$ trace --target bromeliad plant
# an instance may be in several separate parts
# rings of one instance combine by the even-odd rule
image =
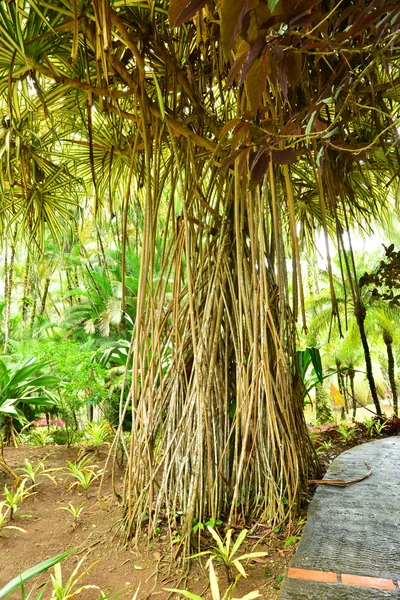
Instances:
[[[75,506],[70,503],[68,506],[60,507],[56,510],[64,510],[68,512],[72,515],[73,519],[72,529],[75,530],[76,526],[77,527],[80,516],[84,509],[83,505],[79,505]]]
[[[26,480],[22,480],[21,482],[14,492],[8,489],[7,484],[4,488],[5,505],[9,508],[9,520],[12,521],[15,514],[23,500],[35,493],[30,491],[32,488],[25,489]]]
[[[101,474],[101,470],[94,465],[88,464],[90,457],[82,458],[78,463],[72,463],[71,461],[67,461],[68,467],[68,475],[67,479],[72,477],[73,481],[68,485],[68,492],[74,488],[80,489],[87,492],[92,482],[98,478]]]
[[[11,525],[6,525],[6,519],[9,518],[8,515],[10,511],[10,508],[8,504],[4,501],[0,501],[0,535],[3,535],[2,532],[5,529],[14,529],[25,533],[27,532],[23,529],[17,526]]]
[[[55,479],[50,473],[60,470],[55,468],[48,469],[44,466],[46,457],[41,460],[35,465],[32,465],[28,459],[24,459],[24,466],[16,469],[17,472],[31,485],[31,489],[37,486],[40,478],[42,477],[46,477],[52,481],[56,485],[58,485]]]
[[[88,441],[96,450],[97,456],[99,455],[100,447],[104,444],[109,443],[109,441],[112,436],[112,430],[110,425],[106,422],[88,422],[85,427],[85,435]]]
[[[344,425],[340,425],[339,427],[338,425],[337,431],[343,439],[343,441],[347,443],[351,441],[355,436],[359,430],[357,427],[348,427]]]
[[[211,526],[206,527],[216,543],[210,550],[202,551],[188,558],[195,558],[202,556],[209,555],[211,559],[215,559],[222,562],[225,568],[228,581],[230,585],[233,584],[237,576],[233,578],[232,569],[233,565],[242,577],[246,577],[246,573],[242,564],[243,561],[266,556],[267,552],[259,552],[247,553],[237,556],[237,554],[247,535],[248,530],[244,529],[240,532],[234,543],[232,539],[233,530],[229,528],[224,541],[219,535]],[[210,573],[211,575],[211,566]]]
[[[68,579],[68,580],[64,582],[61,565],[59,562],[54,567],[54,575],[51,575],[51,583],[53,588],[51,598],[50,600],[72,600],[82,592],[88,589],[93,589],[100,590],[101,596],[103,596],[103,594],[98,586],[92,585],[88,585],[80,586],[78,585],[80,581],[90,570],[96,563],[97,561],[93,563],[81,572],[79,572],[87,556],[83,556]]]
[[[253,591],[240,598],[233,598],[233,594],[242,574],[238,573],[233,581],[230,582],[226,590],[221,595],[221,591],[219,587],[218,578],[215,571],[212,558],[210,558],[208,562],[209,570],[209,580],[212,598],[212,600],[252,600],[261,596],[258,590]],[[178,589],[164,588],[167,591],[174,593],[178,593],[190,600],[204,600],[203,597],[197,595],[187,590]],[[246,574],[244,574],[245,578]]]

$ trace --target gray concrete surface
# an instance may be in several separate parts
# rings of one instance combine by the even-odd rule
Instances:
[[[367,471],[365,460],[373,469],[371,476],[366,480],[344,488],[322,485],[318,486],[316,493],[310,504],[307,523],[297,551],[291,562],[291,567],[344,574],[385,578],[393,580],[396,587],[393,591],[331,583],[319,583],[284,577],[280,600],[339,600],[343,599],[400,598],[400,591],[397,586],[400,576],[400,437],[391,437],[355,447],[339,456],[331,465],[325,479],[338,479],[353,480],[363,476]]]

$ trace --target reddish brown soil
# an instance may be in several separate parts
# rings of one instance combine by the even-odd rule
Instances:
[[[25,500],[16,514],[14,524],[25,529],[26,533],[15,530],[4,530],[0,542],[0,588],[21,572],[52,556],[74,548],[75,552],[61,564],[65,581],[80,559],[86,557],[80,572],[96,562],[78,585],[97,585],[107,597],[110,593],[131,598],[139,586],[138,600],[143,600],[152,597],[163,600],[168,597],[165,587],[184,587],[196,593],[210,597],[206,574],[196,563],[191,569],[187,583],[180,581],[180,566],[173,563],[170,546],[166,536],[146,544],[145,539],[141,550],[131,550],[124,547],[123,537],[120,527],[120,509],[111,491],[110,478],[106,479],[101,504],[97,500],[97,483],[92,484],[87,497],[72,491],[68,492],[64,483],[66,473],[59,471],[54,474],[58,482],[57,486],[45,477],[40,480],[37,494]],[[251,543],[259,542],[255,550],[268,552],[268,556],[245,566],[249,577],[239,583],[235,596],[240,597],[249,591],[258,589],[265,599],[271,600],[279,597],[279,582],[295,549],[296,544],[284,545],[287,535],[274,532],[260,542],[260,538],[267,529],[255,525]],[[46,468],[66,468],[66,460],[76,461],[79,449],[62,446],[36,447],[24,446],[17,448],[4,448],[4,455],[8,464],[14,469],[23,465],[24,457],[34,464],[46,456]],[[57,509],[70,503],[84,506],[79,525],[73,531],[71,514]],[[77,597],[87,600],[94,600],[102,596],[98,590],[88,588]],[[11,478],[0,470],[0,490],[7,484],[12,485]],[[94,454],[91,462],[103,466],[104,454],[97,460]],[[40,585],[50,577],[41,575],[35,584]],[[224,573],[219,571],[221,586],[223,590]],[[51,596],[50,585],[44,596],[45,600]],[[12,598],[21,598],[20,593],[15,593]],[[25,589],[30,590],[32,586],[31,581]],[[253,549],[248,545],[246,552]]]

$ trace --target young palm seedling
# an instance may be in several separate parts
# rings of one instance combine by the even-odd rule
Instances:
[[[23,529],[19,527],[11,525],[6,525],[6,520],[8,516],[8,514],[10,510],[9,506],[7,505],[5,501],[0,501],[0,535],[3,535],[2,532],[5,529],[15,529],[20,531],[24,533],[26,533],[27,532]]]
[[[56,486],[57,482],[51,474],[51,473],[60,469],[48,469],[44,467],[45,458],[44,458],[35,465],[32,465],[28,459],[24,459],[24,466],[16,469],[17,472],[21,473],[25,480],[31,484],[31,487],[35,487],[38,483],[39,477],[46,477],[50,479]]]
[[[30,439],[33,444],[39,446],[45,446],[46,444],[51,442],[52,438],[51,433],[47,428],[41,427],[29,432]]]
[[[338,426],[337,431],[341,436],[346,443],[350,442],[354,437],[358,431],[359,431],[357,427],[350,427],[350,428],[343,425],[339,425],[341,426]]]
[[[208,562],[209,570],[209,580],[212,600],[252,600],[261,596],[258,590],[255,590],[250,592],[241,598],[233,598],[234,591],[238,582],[241,577],[240,573],[237,574],[234,581],[230,582],[227,589],[221,594],[221,591],[219,587],[218,579],[213,564],[212,558],[210,558]],[[167,591],[180,594],[190,600],[204,600],[204,598],[193,593],[187,590],[178,589],[164,588]]]
[[[331,446],[332,446],[332,442],[331,440],[327,440],[325,441],[321,441],[319,446],[317,448],[317,452],[322,452],[330,450]]]
[[[64,510],[68,512],[72,515],[73,519],[73,522],[72,527],[74,531],[77,526],[80,518],[81,513],[83,512],[84,508],[82,505],[79,505],[75,506],[70,503],[68,506],[58,508],[57,510]]]
[[[34,493],[29,490],[32,488],[25,489],[26,480],[23,480],[15,491],[8,490],[7,486],[4,487],[5,504],[9,509],[9,520],[12,521],[16,511],[18,510],[19,505],[25,499]]]
[[[232,574],[232,567],[234,566],[242,577],[247,577],[241,561],[254,559],[260,557],[266,556],[267,552],[258,552],[248,553],[237,556],[237,553],[243,543],[248,532],[246,529],[242,530],[234,542],[232,540],[233,529],[228,530],[224,541],[212,527],[208,526],[207,529],[217,544],[210,549],[193,555],[188,558],[195,558],[200,556],[209,555],[211,559],[214,558],[222,562],[225,568],[229,584],[233,584],[235,580]]]
[[[88,589],[95,589],[100,590],[101,596],[103,596],[103,594],[98,586],[92,585],[88,585],[80,586],[78,585],[80,581],[90,570],[96,563],[95,562],[81,572],[79,572],[86,557],[85,555],[78,563],[68,580],[64,582],[60,563],[56,564],[54,568],[54,575],[51,575],[51,583],[53,588],[51,598],[50,600],[72,600],[82,592]]]
[[[90,456],[81,460],[77,463],[73,463],[67,460],[69,474],[69,478],[73,479],[68,488],[68,491],[76,487],[76,488],[81,490],[87,492],[92,482],[98,478],[101,474],[101,470],[96,470],[95,465],[89,465],[88,463]]]
[[[85,427],[85,435],[89,443],[95,448],[97,456],[99,456],[100,447],[104,444],[108,443],[111,437],[112,433],[109,423],[101,422],[96,423],[94,422],[88,422]]]
[[[387,422],[386,418],[381,420],[375,417],[370,417],[372,418],[365,418],[364,423],[367,429],[370,436],[371,438],[374,434],[379,435],[383,432],[382,431],[387,423]]]

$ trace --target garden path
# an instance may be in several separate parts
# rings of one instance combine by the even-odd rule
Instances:
[[[328,469],[325,479],[354,480],[363,477],[368,471],[367,463],[372,469],[371,477],[347,487],[335,487],[331,485],[319,485],[309,508],[308,519],[300,544],[291,562],[282,586],[280,600],[364,600],[386,598],[400,598],[400,437],[391,437],[354,447],[340,455]]]

